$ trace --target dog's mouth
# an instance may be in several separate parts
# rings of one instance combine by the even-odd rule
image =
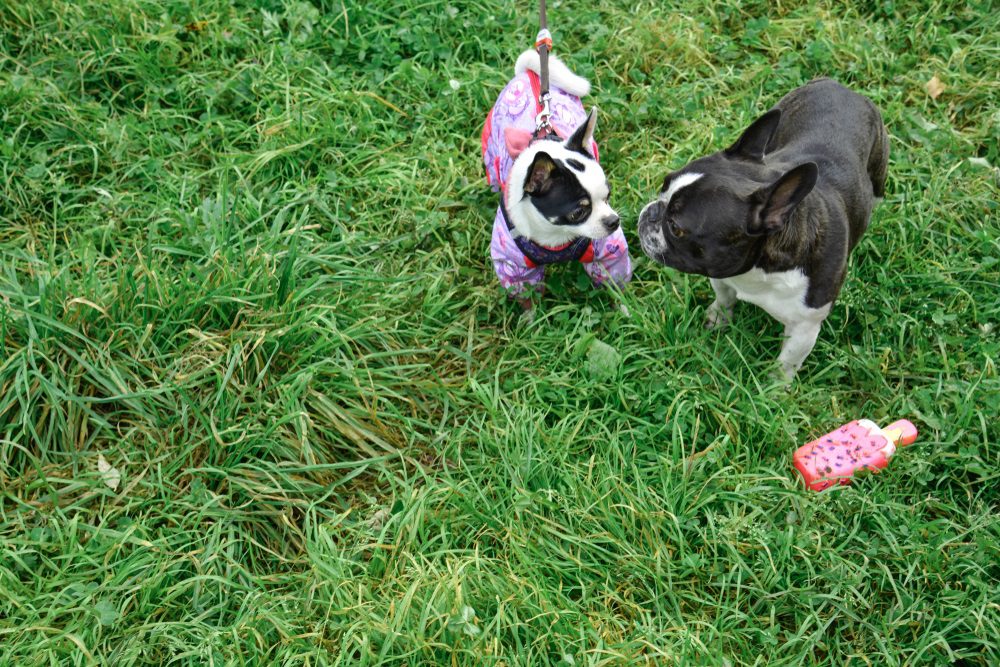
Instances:
[[[640,222],[639,233],[640,244],[644,253],[651,259],[657,263],[685,273],[703,275],[710,277],[716,277],[710,269],[699,265],[683,251],[675,246],[670,237],[663,229],[662,225],[657,222],[648,222],[644,224]]]
[[[662,234],[658,234],[644,233],[640,232],[639,236],[640,240],[640,244],[645,254],[651,258],[661,263],[666,263],[664,260],[665,255],[669,248]]]

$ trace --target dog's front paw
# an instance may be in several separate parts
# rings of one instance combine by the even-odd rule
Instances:
[[[708,308],[706,313],[705,328],[710,329],[720,329],[729,324],[732,318],[733,310],[733,306],[726,307],[720,304],[716,299]]]
[[[794,380],[798,369],[785,363],[779,361],[778,366],[771,373],[772,380],[780,385],[785,385],[783,386],[789,390]]]

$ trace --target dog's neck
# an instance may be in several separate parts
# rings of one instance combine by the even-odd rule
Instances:
[[[792,214],[784,228],[766,239],[761,248],[759,258],[755,261],[754,266],[769,272],[790,270],[798,267],[806,256],[810,258],[823,244],[822,216],[814,216],[814,207],[819,203],[815,194],[811,194]]]

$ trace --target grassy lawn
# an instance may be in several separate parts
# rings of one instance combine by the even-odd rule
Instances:
[[[496,200],[484,182],[479,154],[480,124],[538,27],[535,2],[224,2],[220,0],[6,0],[0,4],[0,665],[1000,665],[1000,208],[1000,13],[992,2],[767,3],[763,2],[549,2],[558,52],[593,83],[602,156],[634,255],[636,279],[623,295],[632,317],[623,316],[611,295],[589,289],[578,266],[557,271],[533,323],[503,300],[487,257]],[[879,104],[892,137],[888,191],[854,257],[848,281],[797,381],[787,392],[769,379],[782,331],[766,314],[744,303],[727,331],[704,331],[709,281],[653,265],[639,250],[634,220],[667,171],[726,145],[787,91],[822,73],[833,76]],[[884,473],[822,494],[803,491],[790,462],[796,445],[859,417],[914,420],[922,434]],[[614,348],[620,364],[590,363],[595,340]],[[936,98],[924,87],[935,75],[945,88]]]

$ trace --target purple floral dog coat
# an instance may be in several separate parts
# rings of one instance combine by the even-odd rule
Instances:
[[[609,280],[621,287],[631,279],[632,271],[626,240],[620,227],[605,239],[593,240],[582,238],[557,248],[547,248],[522,237],[514,237],[518,230],[509,227],[502,200],[495,216],[491,244],[491,256],[497,276],[510,295],[517,296],[542,284],[546,264],[579,260],[595,286],[600,286]],[[488,183],[505,198],[507,178],[514,161],[508,141],[507,128],[516,128],[518,136],[530,136],[535,130],[539,81],[537,74],[529,70],[513,78],[504,89],[487,117],[481,138]],[[576,128],[586,120],[585,110],[579,98],[552,85],[550,92],[550,122],[557,135],[564,138],[570,136]],[[598,157],[597,143],[593,141],[591,149],[594,157]]]

